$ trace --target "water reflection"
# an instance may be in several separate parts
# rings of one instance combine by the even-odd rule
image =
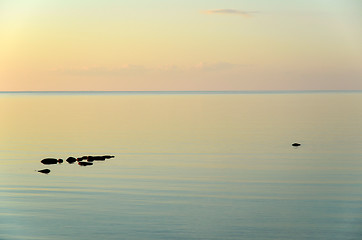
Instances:
[[[71,239],[84,240],[145,239],[149,240],[172,239],[248,239],[331,239],[356,239],[360,234],[362,199],[362,168],[360,144],[362,140],[362,105],[355,104],[362,101],[362,94],[287,95],[149,95],[53,96],[49,94],[45,96],[0,97],[1,122],[0,147],[0,239],[51,239],[58,240]],[[34,169],[41,169],[38,161],[49,156],[66,156],[66,163],[48,165],[51,177],[44,174],[34,174]],[[104,156],[105,152],[118,157],[110,161],[88,157]],[[93,163],[90,167],[77,167],[76,162]],[[303,148],[294,148],[290,145],[295,141],[302,143]]]

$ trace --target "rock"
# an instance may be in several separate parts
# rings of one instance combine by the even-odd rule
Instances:
[[[93,163],[89,162],[79,162],[77,163],[81,166],[86,166],[93,165]]]
[[[68,157],[66,161],[70,164],[72,164],[77,161],[77,159],[73,157]]]
[[[46,174],[50,173],[51,170],[49,169],[41,169],[43,170],[38,170],[38,172]]]
[[[46,165],[61,163],[64,161],[61,159],[50,158],[46,158],[42,160],[41,159],[41,163],[45,164]]]

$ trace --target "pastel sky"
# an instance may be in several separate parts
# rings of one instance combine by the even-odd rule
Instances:
[[[0,0],[0,91],[85,90],[153,91],[164,90],[307,90],[362,89],[362,0],[196,0],[61,0]]]

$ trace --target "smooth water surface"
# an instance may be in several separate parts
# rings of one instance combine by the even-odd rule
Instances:
[[[0,240],[52,239],[56,240],[127,239],[258,239],[362,239],[362,93],[235,94],[176,94],[172,93],[136,94],[81,94],[2,93],[0,99]],[[66,163],[45,167],[39,161],[47,157],[66,158],[70,156],[99,155],[114,154],[115,158],[86,167]],[[35,171],[44,168],[52,169],[50,174],[41,174]],[[301,142],[301,146],[297,148],[290,146],[294,142]]]

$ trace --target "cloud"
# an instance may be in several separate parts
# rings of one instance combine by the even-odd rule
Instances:
[[[140,65],[135,65],[125,64],[117,67],[109,68],[98,66],[90,66],[74,67],[70,68],[60,67],[50,69],[50,72],[54,72],[59,73],[73,75],[114,75],[134,73],[142,73],[148,70],[145,67]]]
[[[233,15],[237,15],[245,17],[252,17],[255,13],[259,13],[255,11],[245,11],[233,9],[216,9],[214,10],[207,10],[203,12],[206,14],[224,14]]]

